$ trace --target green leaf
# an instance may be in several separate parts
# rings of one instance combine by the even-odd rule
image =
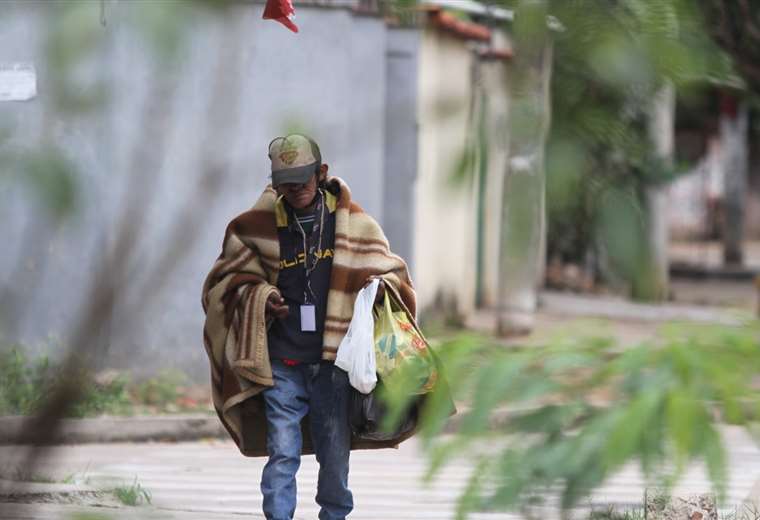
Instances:
[[[482,457],[478,462],[472,471],[462,494],[460,495],[455,513],[456,520],[464,520],[470,511],[478,509],[482,501],[481,494],[481,482],[488,477],[488,469],[491,463],[488,458]]]
[[[726,493],[727,473],[727,458],[720,434],[713,425],[708,425],[704,431],[704,452],[708,475],[717,493],[719,501],[725,500]]]

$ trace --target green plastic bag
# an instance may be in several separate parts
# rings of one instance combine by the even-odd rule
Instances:
[[[382,308],[375,307],[374,341],[377,373],[381,380],[388,377],[398,369],[407,369],[419,382],[419,393],[426,393],[432,390],[436,382],[438,376],[434,360],[430,351],[429,345],[420,332],[410,320],[406,311],[389,296],[390,291],[386,291]]]

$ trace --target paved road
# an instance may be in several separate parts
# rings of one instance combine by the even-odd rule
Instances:
[[[121,482],[130,483],[135,479],[152,493],[152,505],[135,508],[121,507],[111,498],[85,499],[86,505],[52,503],[3,505],[4,519],[47,519],[70,518],[71,512],[84,511],[106,514],[112,519],[145,519],[218,520],[224,518],[263,519],[258,484],[264,459],[248,459],[240,456],[233,444],[224,440],[192,443],[97,444],[63,447],[48,458],[38,474],[59,481],[74,473],[76,482],[94,488],[109,487]],[[446,520],[453,517],[456,501],[470,468],[465,460],[456,461],[447,467],[431,486],[420,484],[425,465],[416,442],[411,439],[398,450],[362,451],[352,453],[351,483],[357,506],[350,518],[354,520]],[[726,439],[730,449],[729,503],[739,503],[747,497],[752,487],[760,478],[760,451],[745,434],[736,429],[727,429]],[[643,486],[641,475],[635,467],[626,467],[594,495],[593,503],[637,504],[641,501]],[[316,520],[318,510],[313,500],[316,486],[317,465],[313,457],[305,457],[299,475],[299,503],[296,519]],[[678,490],[683,493],[705,491],[708,486],[701,468],[692,468]],[[0,447],[2,466],[15,464],[21,451],[12,447]],[[514,520],[517,515],[489,513],[471,516],[473,520]]]

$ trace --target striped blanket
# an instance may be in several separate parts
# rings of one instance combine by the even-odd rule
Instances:
[[[266,455],[266,425],[260,392],[273,384],[268,353],[265,314],[265,301],[276,289],[280,258],[276,224],[283,218],[284,203],[269,186],[253,208],[235,218],[227,227],[220,255],[204,283],[202,301],[206,317],[204,328],[204,343],[211,367],[213,404],[222,422],[244,455],[253,456]],[[351,199],[350,190],[340,178],[331,177],[326,181],[330,204],[334,204],[336,217],[334,254],[328,299],[322,359],[334,360],[340,343],[348,328],[356,295],[371,277],[381,277],[405,306],[410,317],[414,318],[416,311],[415,295],[405,262],[391,252],[381,227]],[[352,448],[372,448],[393,446],[404,439],[383,442],[353,441]],[[305,430],[303,438],[303,453],[312,453],[310,436]]]

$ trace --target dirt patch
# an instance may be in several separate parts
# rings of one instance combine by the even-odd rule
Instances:
[[[95,505],[99,505],[118,506],[118,502],[113,498],[113,494],[107,491],[87,490],[80,491],[60,492],[13,492],[0,494],[0,502],[9,503],[52,503],[61,504],[84,505],[90,506]]]

